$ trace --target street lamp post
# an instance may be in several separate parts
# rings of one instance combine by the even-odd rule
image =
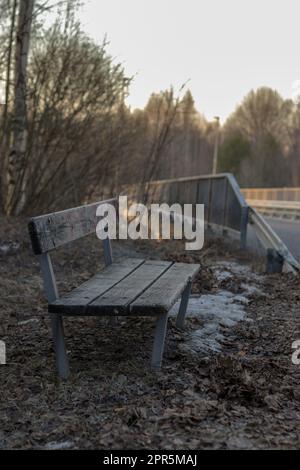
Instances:
[[[214,117],[214,118],[216,122],[216,127],[215,138],[214,147],[213,162],[213,166],[212,173],[214,176],[217,172],[218,162],[218,157],[219,139],[219,134],[220,118],[217,116]]]

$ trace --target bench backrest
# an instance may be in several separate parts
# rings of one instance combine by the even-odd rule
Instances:
[[[31,219],[28,226],[32,245],[34,253],[39,256],[40,265],[43,277],[44,287],[48,302],[52,302],[59,297],[55,277],[49,252],[66,244],[81,238],[92,233],[96,233],[96,227],[99,219],[96,213],[99,206],[105,204],[112,204],[116,207],[117,199],[109,199],[111,200],[102,201],[95,203],[37,217]],[[106,265],[112,264],[112,252],[109,238],[106,238],[103,242],[104,260]]]
[[[96,214],[99,205],[104,204],[111,204],[116,205],[116,199],[111,199],[62,211],[44,215],[32,218],[28,225],[33,250],[36,255],[40,255],[56,249],[66,244],[81,238],[92,233],[96,233],[96,228],[99,218]]]

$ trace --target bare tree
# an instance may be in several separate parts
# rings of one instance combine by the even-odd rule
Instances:
[[[56,209],[83,202],[93,197],[104,196],[117,192],[123,182],[138,182],[143,191],[144,201],[148,197],[149,183],[163,174],[167,177],[180,175],[183,170],[191,175],[194,160],[199,167],[199,141],[205,142],[206,137],[200,129],[200,117],[194,108],[192,96],[186,95],[183,100],[175,97],[172,89],[152,96],[144,110],[131,111],[125,104],[130,80],[125,74],[122,66],[114,61],[107,51],[107,41],[97,45],[82,30],[75,14],[77,1],[58,2],[59,8],[57,19],[49,29],[44,29],[42,23],[37,23],[37,16],[52,6],[52,2],[32,3],[32,16],[31,21],[18,1],[19,9],[14,12],[10,7],[9,18],[18,17],[17,30],[23,34],[23,41],[16,42],[16,27],[10,26],[12,50],[15,49],[15,66],[11,74],[10,98],[6,111],[6,141],[10,144],[7,161],[5,185],[6,213],[11,214]],[[185,164],[182,159],[182,148],[184,150]],[[25,61],[19,58],[25,52]],[[24,18],[25,24],[21,22],[20,15]],[[31,45],[29,53],[30,31]]]
[[[14,0],[12,4],[10,20],[10,24],[8,38],[7,53],[7,57],[5,61],[6,62],[5,67],[6,71],[5,82],[5,91],[3,109],[3,113],[1,127],[2,127],[1,132],[1,136],[4,136],[6,132],[7,119],[8,111],[8,107],[10,99],[11,77],[12,61],[14,37],[16,17],[17,7],[17,0]]]
[[[14,77],[15,81],[14,106],[11,124],[11,147],[8,158],[7,177],[7,194],[5,204],[5,212],[9,215],[13,213],[17,214],[21,212],[25,203],[25,189],[26,181],[24,177],[24,162],[27,143],[27,108],[26,104],[27,92],[27,69],[31,30],[34,4],[34,0],[20,0],[18,16],[18,22],[16,36],[15,69]]]

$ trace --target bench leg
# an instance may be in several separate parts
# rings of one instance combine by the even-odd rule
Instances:
[[[55,314],[51,314],[51,322],[55,353],[56,357],[56,363],[57,369],[59,376],[63,379],[67,379],[69,376],[69,368],[67,355],[66,351],[64,335],[63,320],[61,315]]]
[[[151,364],[152,368],[159,369],[161,366],[162,358],[164,349],[164,345],[167,327],[168,313],[158,316],[156,323],[155,334]]]
[[[188,303],[191,291],[191,287],[192,285],[191,281],[189,281],[184,291],[183,292],[179,309],[178,316],[177,314],[176,326],[181,329],[183,329],[184,325],[185,317]]]

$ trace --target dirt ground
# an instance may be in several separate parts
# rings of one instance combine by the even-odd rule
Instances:
[[[178,330],[172,317],[169,326],[163,369],[153,374],[149,367],[153,336],[153,322],[148,319],[128,319],[114,326],[102,319],[66,319],[67,344],[72,375],[66,384],[56,378],[49,320],[37,260],[31,253],[25,219],[0,219],[0,340],[5,341],[7,350],[7,365],[0,365],[1,394],[0,401],[0,448],[43,449],[65,448],[98,449],[283,449],[300,448],[300,366],[291,364],[292,342],[300,338],[300,278],[291,274],[264,276],[261,261],[217,239],[208,240],[203,250],[193,254],[185,252],[181,242],[114,242],[116,258],[130,255],[201,263],[202,268],[193,288],[193,295],[215,295],[222,289],[237,296],[244,293],[247,285],[248,295],[245,305],[246,318],[230,327],[220,324],[222,351],[194,351],[184,346],[195,329],[206,326],[194,316],[187,319],[185,331]],[[102,260],[98,239],[89,237],[54,255],[54,264],[61,292],[66,292],[88,278],[100,268]],[[246,268],[236,272],[230,268],[231,262]]]

